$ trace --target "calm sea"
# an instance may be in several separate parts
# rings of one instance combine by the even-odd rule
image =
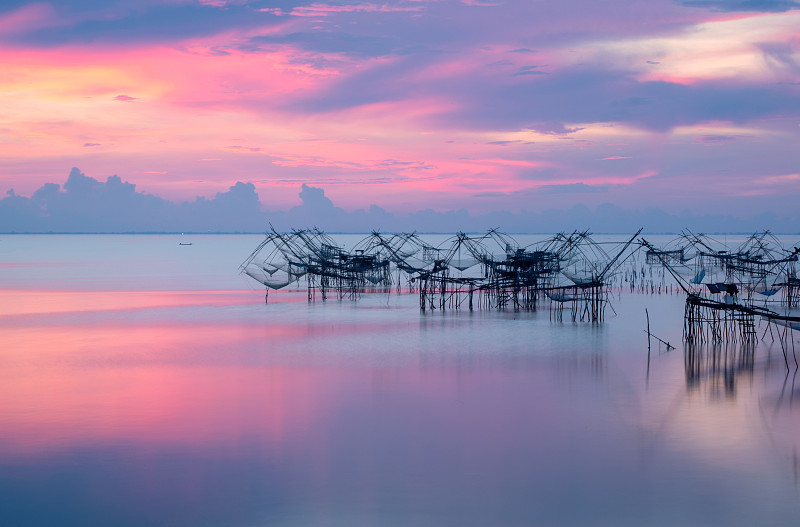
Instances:
[[[682,338],[683,297],[616,291],[605,324],[552,322],[549,312],[420,311],[416,294],[371,294],[360,299],[307,302],[305,292],[273,292],[265,304],[263,289],[237,269],[261,236],[21,235],[0,237],[0,524],[7,526],[342,526],[793,525],[800,519],[800,381],[785,366],[780,346],[768,338],[750,355],[733,346],[695,350],[699,367],[689,368]],[[676,346],[674,351],[654,343],[648,356],[645,308],[654,334]]]

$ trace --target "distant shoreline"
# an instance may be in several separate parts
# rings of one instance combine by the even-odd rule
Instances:
[[[0,235],[178,235],[189,235],[193,236],[202,235],[264,235],[268,231],[221,231],[217,232],[167,231],[133,231],[117,232],[113,231],[107,232],[84,232],[80,231],[72,232],[4,232],[0,231]],[[704,234],[715,235],[750,235],[756,232],[763,232],[759,230],[755,231],[714,231],[704,232]],[[358,235],[369,234],[374,231],[329,231],[322,229],[326,234],[349,235]],[[502,231],[506,234],[521,235],[552,235],[557,231],[527,232]],[[426,235],[451,235],[457,233],[453,231],[413,231],[417,234]],[[618,235],[631,234],[626,231],[602,232],[589,230],[594,235]],[[647,231],[647,235],[679,235],[680,232],[671,231],[655,232]],[[800,231],[796,232],[770,231],[774,235],[800,235]],[[376,230],[384,234],[395,234],[412,231],[388,231]],[[485,234],[486,231],[461,231],[467,234]],[[292,231],[277,231],[283,233],[289,233]]]

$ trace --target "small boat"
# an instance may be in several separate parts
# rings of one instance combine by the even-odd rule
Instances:
[[[190,242],[179,242],[179,245],[182,246],[190,246],[193,244]]]

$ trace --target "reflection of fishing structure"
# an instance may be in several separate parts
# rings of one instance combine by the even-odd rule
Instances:
[[[800,438],[800,419],[798,419],[798,412],[800,405],[795,404],[795,400],[800,393],[797,388],[797,370],[795,370],[790,379],[790,372],[786,372],[779,394],[774,394],[761,398],[758,405],[762,425],[770,446],[787,467],[791,467],[796,488],[800,482],[800,455],[798,455],[798,438]]]
[[[755,342],[750,342],[739,345],[709,344],[688,343],[685,350],[684,359],[687,389],[691,390],[699,388],[701,383],[705,383],[711,390],[713,395],[721,393],[731,397],[735,395],[736,382],[740,377],[751,378],[753,374],[755,361]]]
[[[756,321],[767,321],[762,338],[769,332],[772,339],[779,338],[788,368],[788,344],[791,344],[794,356],[794,342],[788,333],[790,329],[800,329],[800,317],[791,311],[796,305],[796,264],[800,249],[784,250],[768,232],[754,234],[733,251],[713,248],[708,237],[685,232],[682,237],[697,251],[692,258],[672,258],[673,251],[658,250],[642,238],[641,243],[647,250],[648,258],[652,255],[673,277],[686,294],[683,339],[692,344],[707,342],[716,343],[738,342],[750,346],[759,340]],[[695,266],[692,270],[686,263],[695,259]],[[787,292],[783,295],[777,295],[782,290]]]

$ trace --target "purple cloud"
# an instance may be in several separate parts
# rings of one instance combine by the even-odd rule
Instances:
[[[793,0],[679,0],[675,3],[688,7],[704,8],[724,12],[783,12],[800,8],[800,2]]]

